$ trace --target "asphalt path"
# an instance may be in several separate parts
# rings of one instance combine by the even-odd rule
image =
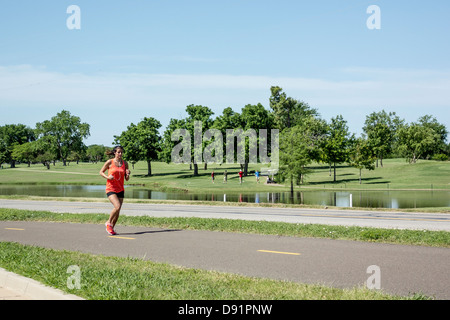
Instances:
[[[450,231],[450,214],[428,213],[414,213],[379,211],[324,209],[256,207],[232,206],[220,206],[180,205],[129,203],[124,202],[120,215],[164,217],[190,217],[213,218],[235,219],[265,221],[273,221],[293,223],[309,223],[320,224],[388,228]],[[109,214],[112,208],[110,202],[82,202],[60,201],[36,201],[0,199],[0,208],[14,208],[19,209],[74,213],[98,213]]]
[[[374,285],[389,293],[404,295],[422,293],[440,299],[450,299],[450,278],[448,273],[450,262],[450,249],[444,248],[382,244],[352,241],[255,235],[202,231],[174,230],[117,226],[118,235],[111,237],[106,234],[104,225],[9,221],[0,222],[0,241],[12,241],[51,248],[125,257],[135,257],[182,266],[305,283],[323,284],[343,288],[349,288],[357,286]],[[445,215],[331,210],[285,209],[241,207],[158,205],[124,203],[122,215],[189,216],[311,223],[351,224],[405,228],[409,225],[416,229],[432,228],[447,230],[449,222]],[[111,204],[98,202],[35,201],[7,200],[1,199],[0,207],[80,213],[108,213],[111,209]]]
[[[1,221],[0,226],[0,241],[10,241],[56,249],[76,251],[113,256],[134,257],[188,267],[303,283],[320,284],[341,288],[350,288],[369,285],[389,293],[403,295],[421,293],[440,299],[450,299],[450,278],[448,274],[450,262],[450,249],[369,243],[350,241],[240,234],[222,232],[194,231],[121,226],[117,227],[118,235],[108,236],[103,225],[16,221]]]

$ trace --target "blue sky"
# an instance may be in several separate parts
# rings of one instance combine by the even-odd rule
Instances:
[[[171,118],[186,117],[185,106],[192,104],[208,106],[219,116],[227,106],[239,112],[246,104],[262,104],[269,109],[270,86],[281,86],[288,96],[301,100],[316,108],[326,121],[340,113],[347,120],[351,131],[359,135],[367,115],[374,111],[394,111],[408,122],[416,121],[420,116],[431,114],[450,129],[450,2],[446,0],[423,1],[399,0],[382,1],[370,0],[267,1],[263,0],[191,1],[132,0],[128,1],[79,0],[61,1],[17,1],[4,1],[0,6],[0,124],[21,123],[34,127],[36,123],[49,119],[64,108],[91,125],[91,135],[85,143],[111,145],[114,135],[119,135],[130,124],[150,116],[159,120],[165,128]],[[381,10],[381,30],[368,30],[366,22],[371,15],[365,12],[370,5],[377,5]],[[65,11],[71,4],[80,7],[80,30],[67,28],[66,21],[71,15]]]

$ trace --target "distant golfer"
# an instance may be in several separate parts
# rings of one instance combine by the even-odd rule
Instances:
[[[260,179],[260,173],[257,169],[255,173],[256,178],[256,182],[259,183]]]
[[[100,171],[100,175],[106,179],[107,179],[106,186],[106,195],[114,207],[110,214],[109,220],[105,224],[107,233],[111,235],[115,235],[114,227],[117,223],[124,198],[124,179],[129,180],[130,174],[127,162],[122,159],[124,149],[120,146],[116,146],[113,150],[106,153],[109,156],[114,156],[114,158],[109,160],[105,163]],[[107,169],[108,171],[108,175],[104,174]]]
[[[215,181],[215,174],[213,170],[211,174],[212,182],[213,184]]]
[[[239,172],[239,181],[241,185],[243,181],[242,179],[243,177],[243,172],[241,169]]]

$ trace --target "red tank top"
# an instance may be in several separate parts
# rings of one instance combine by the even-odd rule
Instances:
[[[116,193],[124,191],[124,186],[125,166],[125,162],[123,161],[121,166],[119,167],[115,165],[115,160],[113,159],[110,166],[108,170],[108,176],[113,174],[114,179],[112,180],[107,180],[106,187],[106,193],[111,192],[116,192]]]

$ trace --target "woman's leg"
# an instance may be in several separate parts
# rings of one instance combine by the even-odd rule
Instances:
[[[119,216],[123,201],[123,198],[119,198],[116,194],[113,194],[108,197],[108,198],[113,205],[114,207],[111,212],[110,215],[109,220],[106,222],[109,224],[114,228],[115,224],[116,224],[119,217]]]

